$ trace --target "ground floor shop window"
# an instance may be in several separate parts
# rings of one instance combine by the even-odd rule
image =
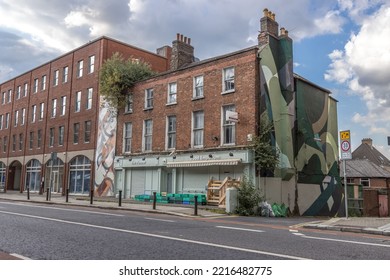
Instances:
[[[2,162],[0,162],[0,190],[4,190],[5,188],[6,172],[6,165]]]
[[[69,193],[78,194],[89,194],[90,190],[91,180],[91,162],[87,157],[83,156],[77,156],[70,162],[69,181]]]
[[[26,189],[29,188],[31,192],[32,191],[39,191],[41,180],[41,165],[39,161],[34,159],[28,162],[26,166]]]

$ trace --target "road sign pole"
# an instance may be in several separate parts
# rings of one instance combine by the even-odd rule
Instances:
[[[347,185],[346,168],[346,160],[343,160],[343,166],[344,180],[344,184],[345,200],[345,216],[348,220],[348,202]]]

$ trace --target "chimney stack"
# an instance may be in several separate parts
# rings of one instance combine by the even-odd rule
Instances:
[[[263,16],[260,20],[260,25],[261,29],[258,38],[259,45],[263,45],[268,43],[269,41],[268,35],[269,36],[270,35],[276,38],[278,37],[279,33],[279,26],[275,19],[276,18],[275,14],[268,10],[269,9],[264,9],[263,12]]]
[[[372,142],[374,141],[370,138],[363,138],[362,140],[362,144],[366,144],[370,147],[372,147]]]
[[[194,49],[191,45],[191,38],[189,38],[183,35],[184,34],[177,33],[176,40],[172,42],[172,50],[170,64],[170,70],[176,70],[182,67],[195,61],[194,53]]]

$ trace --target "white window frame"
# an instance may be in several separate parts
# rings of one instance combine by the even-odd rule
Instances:
[[[77,91],[76,93],[75,104],[75,112],[80,112],[81,108],[81,91]]]
[[[37,93],[38,92],[39,84],[39,80],[40,79],[36,78],[34,80],[34,86],[33,93]]]
[[[77,63],[77,78],[81,78],[83,75],[83,60],[79,60]]]
[[[12,101],[12,91],[10,88],[8,91],[8,103],[11,103]]]
[[[203,98],[204,96],[204,76],[202,75],[198,75],[200,76],[195,76],[193,80],[193,99]]]
[[[19,110],[16,110],[15,113],[14,127],[17,127],[18,126],[19,118]]]
[[[87,96],[86,109],[88,110],[92,109],[93,95],[93,88],[88,88],[87,91]]]
[[[52,99],[52,109],[51,116],[52,118],[56,117],[57,109],[57,99]]]
[[[21,97],[21,86],[20,85],[18,86],[17,87],[16,99],[20,99]]]
[[[0,115],[0,130],[4,129],[3,128],[3,123],[4,115]]]
[[[28,83],[26,83],[24,84],[23,97],[27,96],[28,92]]]
[[[153,120],[151,119],[147,119],[149,120],[144,120],[143,131],[143,150],[144,152],[148,152],[152,151],[152,145],[153,137],[152,139],[153,133]]]
[[[132,123],[130,122],[125,122],[124,125],[123,132],[124,130],[123,137],[123,153],[127,153],[127,154],[131,153],[132,135]]]
[[[66,66],[64,67],[63,68],[63,75],[62,77],[63,81],[61,82],[66,83],[68,82],[69,67],[67,66]]]
[[[222,137],[221,141],[222,145],[235,145],[236,139],[236,127],[235,122],[232,122],[226,121],[226,111],[234,111],[234,113],[236,109],[234,104],[229,104],[231,105],[226,105],[222,106],[221,111],[221,133]],[[228,137],[227,136],[227,131],[228,129],[232,136]],[[228,138],[232,138],[231,141],[227,142]]]
[[[44,118],[44,111],[45,103],[40,103],[40,109],[39,120],[43,120]]]
[[[62,96],[61,99],[61,116],[64,116],[66,113],[66,102],[67,98],[66,96]]]
[[[25,124],[26,112],[26,108],[22,108],[22,112],[21,125],[23,126]]]
[[[88,72],[89,74],[93,73],[95,68],[95,55],[90,55],[88,61],[89,59],[89,63]]]
[[[144,108],[147,109],[152,109],[153,107],[153,98],[154,92],[153,88],[150,88],[145,90],[145,103]]]
[[[166,121],[166,148],[167,150],[171,150],[176,148],[176,144],[177,126],[177,122],[176,115],[170,115],[172,116],[167,116]],[[173,122],[171,121],[174,120]]]
[[[37,106],[35,105],[32,106],[32,110],[31,113],[32,111],[31,117],[32,115],[31,119],[31,122],[34,123],[36,122],[36,114]]]
[[[84,143],[89,143],[91,140],[92,125],[92,121],[90,120],[88,120],[84,122]]]
[[[196,111],[192,113],[192,131],[191,138],[192,148],[203,148],[204,144],[204,111],[202,110],[200,111]],[[197,119],[199,118],[202,117],[202,123],[197,123]],[[198,138],[199,138],[200,135],[200,142]],[[200,134],[199,136],[197,135]]]
[[[132,94],[128,94],[126,97],[125,113],[132,113],[133,111],[133,98]]]
[[[168,84],[168,89],[167,104],[169,105],[173,104],[177,104],[177,82],[173,82]]]
[[[227,93],[234,92],[235,90],[235,68],[233,67],[226,67],[228,68],[224,68],[222,72],[223,72],[222,80],[223,82],[223,93]],[[231,73],[228,72],[232,70],[233,75],[231,77]]]
[[[58,69],[54,71],[54,75],[53,86],[58,86],[59,80],[59,71]]]
[[[41,85],[41,91],[43,91],[47,88],[46,87],[47,76],[45,75],[42,76]]]
[[[5,129],[8,129],[9,127],[10,117],[10,113],[6,113],[5,122]]]
[[[59,126],[58,131],[59,134],[58,139],[58,144],[59,146],[63,146],[64,142],[64,135],[65,127],[63,126]]]

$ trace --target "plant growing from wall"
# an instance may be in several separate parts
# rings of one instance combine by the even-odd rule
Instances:
[[[111,58],[108,59],[104,62],[100,71],[99,84],[99,90],[100,94],[112,108],[120,109],[124,107],[126,103],[126,96],[134,85],[141,80],[151,77],[154,73],[151,69],[149,64],[133,59],[125,60],[122,55],[118,53],[114,53]]]
[[[277,148],[272,145],[271,139],[271,135],[274,128],[272,123],[262,119],[260,123],[259,135],[254,138],[253,144],[253,148],[255,156],[255,162],[259,169],[266,172],[273,172],[279,163],[279,152]]]

